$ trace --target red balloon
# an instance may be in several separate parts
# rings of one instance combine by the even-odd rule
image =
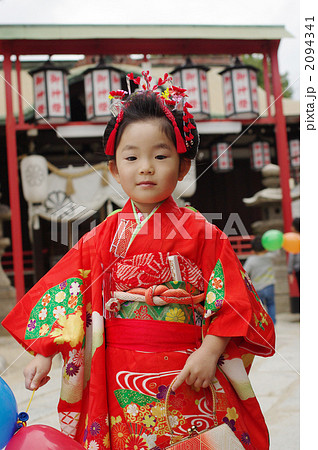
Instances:
[[[6,446],[6,450],[59,450],[63,449],[72,450],[83,450],[84,447],[58,430],[52,427],[44,425],[32,425],[30,426],[22,427],[10,440]]]

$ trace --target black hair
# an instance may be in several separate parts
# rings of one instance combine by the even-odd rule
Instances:
[[[299,234],[300,232],[300,218],[298,217],[296,218],[294,218],[292,222],[292,224],[295,229]]]
[[[128,97],[125,104],[123,117],[118,127],[115,143],[115,151],[119,143],[122,135],[126,127],[130,124],[139,121],[154,119],[162,119],[162,131],[173,141],[176,147],[176,138],[173,126],[171,122],[167,117],[162,107],[161,101],[158,97],[157,94],[151,91],[136,91],[129,97]],[[196,125],[193,119],[189,120],[196,128],[191,130],[193,137],[192,141],[188,141],[187,151],[179,156],[190,159],[194,159],[197,153],[199,142],[199,137]],[[116,124],[116,118],[112,117],[108,123],[104,133],[103,142],[104,148],[106,147],[108,139]],[[183,124],[183,115],[182,111],[176,110],[171,110],[182,137],[184,137]],[[106,155],[106,159],[110,160],[115,158],[115,155]]]
[[[252,245],[252,249],[256,252],[261,252],[265,250],[262,244],[261,240],[261,236],[256,236],[253,240],[251,244]]]

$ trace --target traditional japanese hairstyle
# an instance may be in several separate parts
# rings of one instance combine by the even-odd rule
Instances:
[[[150,89],[150,83],[152,79],[148,72],[143,71],[142,74],[146,83],[142,85],[142,89],[134,91],[131,95],[130,88],[130,80],[136,84],[140,85],[141,77],[135,79],[132,73],[127,75],[128,92],[122,90],[116,91],[111,91],[109,97],[115,100],[111,108],[113,116],[107,125],[104,135],[104,147],[107,160],[115,159],[115,150],[119,142],[123,132],[127,125],[134,122],[154,118],[167,118],[169,122],[167,127],[164,130],[175,144],[178,153],[184,157],[191,159],[195,158],[198,149],[199,141],[199,137],[196,125],[193,119],[193,115],[189,113],[188,109],[192,107],[185,99],[187,97],[186,90],[172,85],[172,78],[165,74],[163,79],[159,78],[158,83]],[[168,82],[170,86],[164,91],[158,90],[158,87],[163,85]]]

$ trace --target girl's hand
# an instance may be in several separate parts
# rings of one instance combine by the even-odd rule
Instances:
[[[53,356],[45,357],[41,354],[37,354],[33,359],[24,369],[25,385],[26,389],[32,390],[37,389],[42,386],[46,384],[50,379],[48,375],[51,368]]]
[[[218,359],[225,349],[230,339],[226,337],[220,337],[211,335],[207,335],[204,340],[200,348],[189,356],[184,367],[178,376],[173,386],[174,392],[185,380],[188,385],[192,385],[197,391],[201,388],[207,388],[214,378]]]

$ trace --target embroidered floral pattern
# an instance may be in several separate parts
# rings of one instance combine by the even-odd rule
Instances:
[[[176,308],[171,308],[168,312],[166,316],[166,321],[177,322],[184,323],[185,321],[185,315],[183,311],[178,307],[174,307]]]
[[[121,450],[125,448],[125,443],[129,436],[129,432],[125,423],[120,422],[114,424],[111,429],[112,439],[114,443],[114,447],[118,449],[119,450]]]
[[[130,450],[143,450],[147,449],[147,444],[146,442],[141,436],[137,435],[130,435],[128,439],[126,440],[125,449]]]
[[[251,442],[250,439],[249,435],[245,432],[246,433],[242,433],[241,438],[242,443],[246,445],[250,445]]]
[[[81,307],[83,303],[81,289],[83,282],[80,278],[71,278],[53,287],[46,292],[34,307],[31,312],[28,324],[26,328],[25,337],[27,339],[32,339],[38,336],[43,337],[47,336],[51,332],[53,325],[63,317],[76,312],[77,307]],[[42,324],[44,320],[46,324]],[[77,292],[76,295],[72,293]]]
[[[208,285],[205,304],[205,308],[206,312],[205,317],[207,317],[221,309],[223,305],[225,288],[224,283],[224,273],[222,265],[220,260],[218,260],[213,271],[212,271]]]
[[[254,313],[255,326],[256,326],[260,327],[263,331],[265,330],[264,325],[268,326],[267,315],[264,311],[264,313],[260,312],[260,316],[259,317]]]
[[[57,322],[56,327],[50,332],[50,336],[54,338],[54,342],[59,345],[63,344],[64,342],[68,342],[72,348],[74,347],[83,341],[84,335],[84,330],[83,321],[81,318],[81,309],[75,313],[64,316],[66,315],[61,316]]]
[[[157,398],[161,400],[161,399],[165,399],[169,388],[169,386],[164,385],[160,385],[158,388],[158,392],[156,396]]]
[[[64,316],[66,313],[66,309],[62,306],[59,306],[55,307],[53,311],[53,315],[55,319],[59,319],[61,317],[59,316]]]
[[[58,292],[55,296],[55,302],[59,303],[63,302],[66,297],[66,293],[63,291]]]
[[[230,408],[227,408],[227,412],[226,417],[230,420],[232,419],[237,420],[239,416],[238,415],[236,411],[236,408],[234,407]]]
[[[235,420],[233,419],[229,420],[228,417],[224,417],[223,420],[223,422],[227,424],[232,430],[233,432],[236,431],[235,424]]]
[[[47,335],[48,331],[49,333],[49,325],[47,324],[43,324],[45,325],[42,325],[39,331],[40,336],[44,336]]]
[[[143,320],[153,320],[153,318],[147,312],[147,307],[146,305],[142,305],[138,310],[134,312],[136,319]]]
[[[88,448],[88,450],[99,450],[100,448],[99,444],[94,440],[92,440],[89,445]]]
[[[79,370],[79,367],[73,363],[71,362],[67,364],[66,367],[65,371],[68,376],[73,376],[77,374]]]
[[[80,284],[76,281],[77,282],[72,282],[69,291],[70,289],[70,294],[74,296],[77,296],[80,292]]]
[[[42,299],[42,304],[44,307],[47,306],[51,299],[51,296],[48,294],[46,294]]]
[[[67,286],[67,281],[68,280],[64,281],[63,282],[59,284],[60,289],[64,290]]]
[[[68,301],[68,306],[71,308],[75,308],[75,307],[77,304],[78,299],[77,295],[71,295]]]
[[[145,416],[142,422],[143,422],[144,425],[148,428],[154,427],[156,422],[156,418],[154,416],[146,415]]]
[[[99,434],[101,429],[101,425],[98,422],[94,421],[91,426],[90,428],[90,432],[92,436],[95,436]]]
[[[44,308],[40,311],[39,315],[39,319],[41,320],[45,320],[47,316],[47,310],[48,309]]]
[[[30,321],[28,323],[27,327],[28,331],[34,331],[36,327],[36,320],[34,319],[30,319]]]

